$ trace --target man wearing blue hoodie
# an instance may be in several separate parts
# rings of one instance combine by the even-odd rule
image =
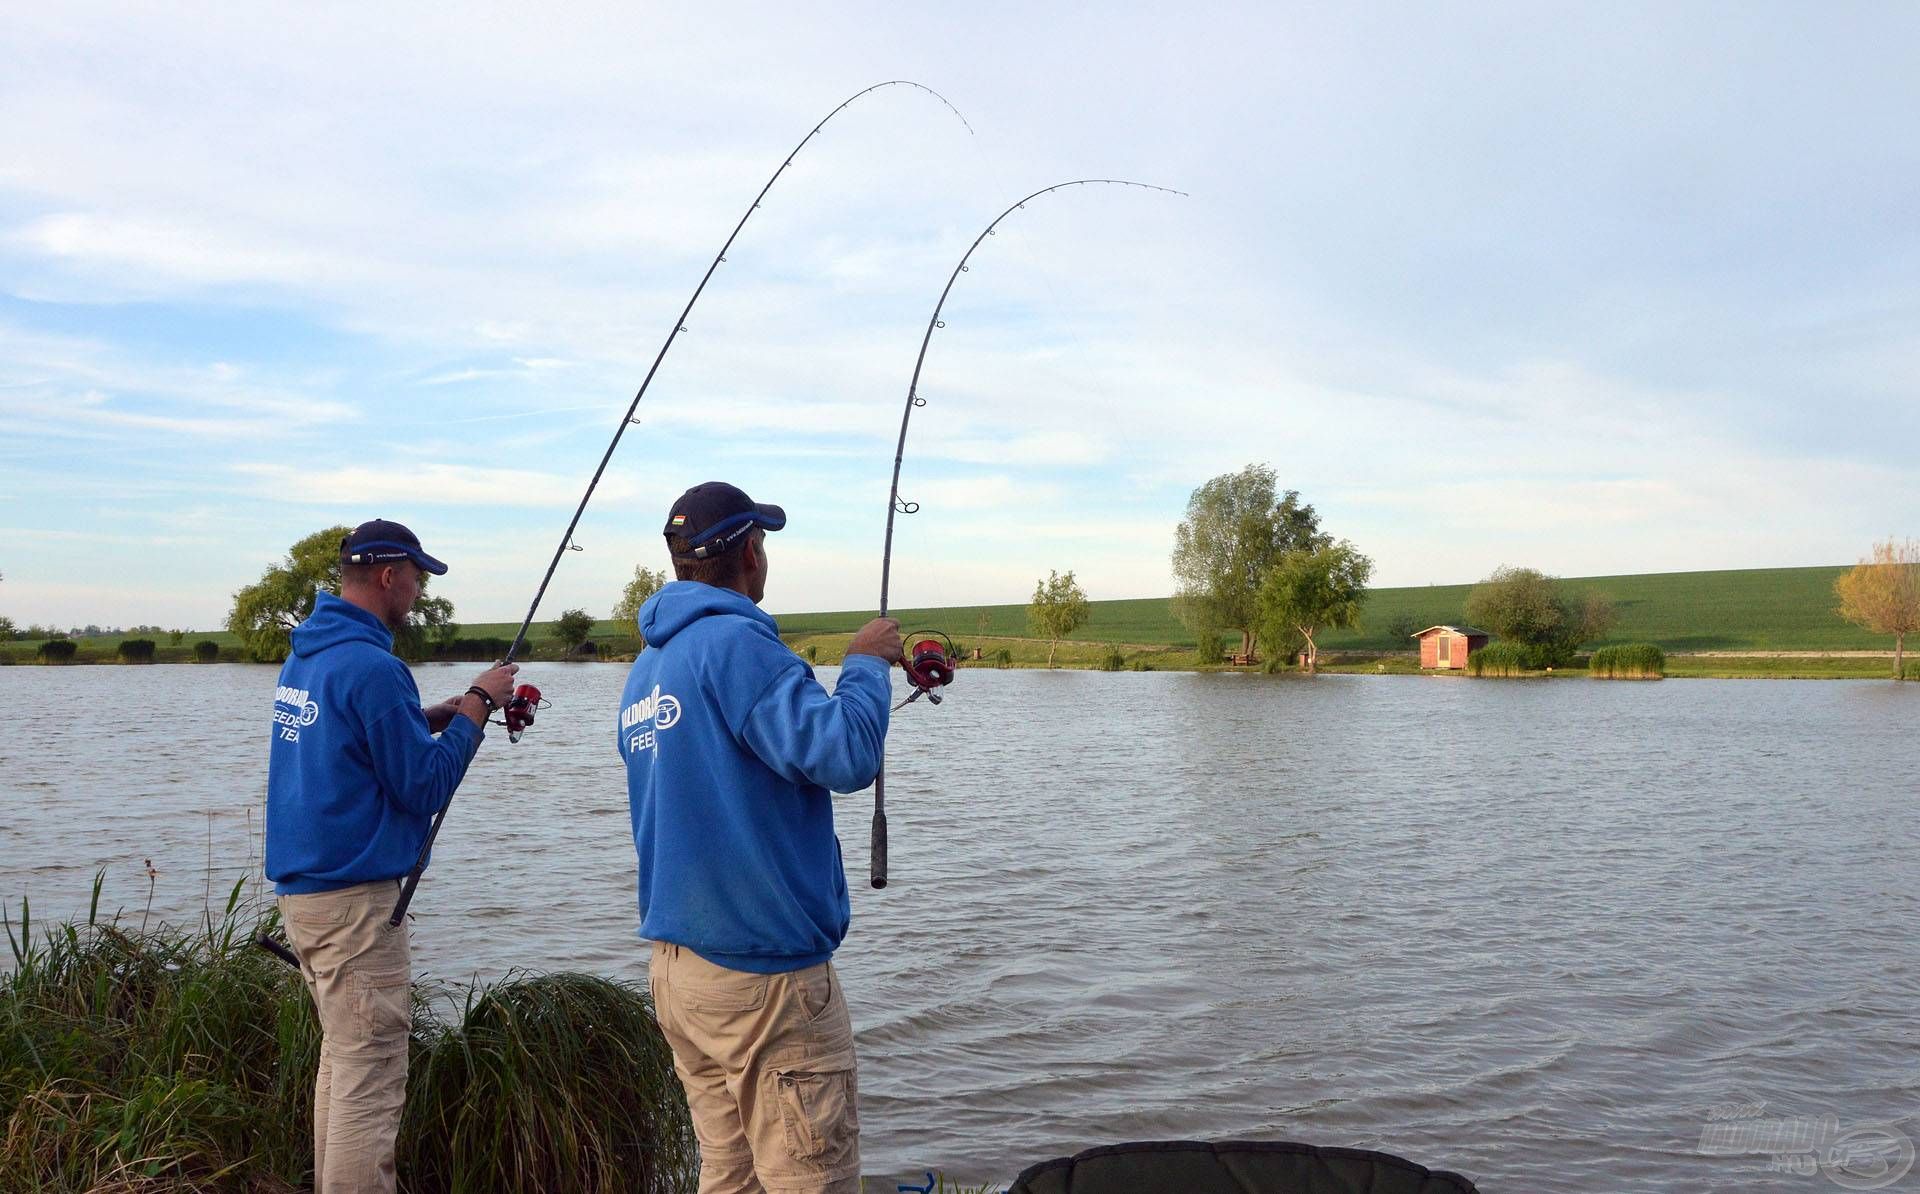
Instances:
[[[699,1193],[857,1191],[859,1182],[857,1090],[851,1021],[831,956],[846,934],[851,911],[829,791],[853,792],[870,785],[880,767],[891,698],[890,668],[903,657],[898,623],[876,618],[855,634],[831,695],[779,637],[775,620],[758,608],[769,572],[764,538],[786,524],[781,507],[755,503],[735,486],[713,481],[690,489],[673,505],[664,530],[677,578],[644,603],[637,620],[647,646],[633,665],[621,703],[615,738],[626,767],[638,872],[639,936],[652,941],[650,983],[657,1017],[685,1089],[701,1154]]]
[[[488,669],[461,697],[424,709],[409,668],[391,652],[392,631],[404,625],[420,592],[422,573],[445,574],[446,566],[423,551],[417,536],[399,523],[378,519],[359,526],[341,542],[341,594],[319,593],[312,614],[295,630],[273,699],[264,870],[275,884],[282,918],[322,1024],[323,1040],[315,1087],[314,1162],[316,1194],[365,1194],[395,1191],[394,1146],[404,1101],[411,1013],[409,944],[406,929],[387,925],[402,877],[415,866],[432,818],[451,797],[481,741],[488,714],[509,699],[516,665]]]

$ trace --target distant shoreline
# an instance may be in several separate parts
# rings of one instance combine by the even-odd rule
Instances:
[[[1666,679],[1820,679],[1891,680],[1892,651],[1721,651],[1667,653]],[[1263,674],[1262,666],[1200,665],[1193,651],[1141,644],[1090,644],[1072,641],[1060,643],[1055,670],[1090,671],[1145,671],[1198,674],[1226,672]],[[1319,672],[1330,675],[1422,675],[1478,679],[1463,672],[1420,669],[1418,652],[1334,651],[1322,655]],[[44,664],[30,654],[0,652],[0,665],[50,669],[68,667],[155,667],[232,665],[267,668],[280,665],[227,656],[205,665],[192,659],[157,658],[151,662],[133,663],[119,659],[108,650],[86,651],[65,664]],[[987,648],[978,662],[963,652],[961,670],[1047,670],[1045,640],[997,638],[981,640],[997,650],[1003,643],[1015,657],[1004,665],[995,663]],[[850,635],[805,635],[788,641],[804,659],[808,645],[814,648],[812,664],[838,666]],[[523,663],[562,667],[578,663],[628,664],[634,655],[614,652],[569,659],[545,651],[522,659]],[[1523,678],[1550,679],[1588,678],[1583,657],[1572,666]],[[476,665],[491,661],[456,659],[411,660],[416,664]],[[1112,652],[1124,657],[1117,667],[1100,657]],[[1920,657],[1909,651],[1909,668]],[[1302,674],[1289,668],[1284,674]]]
[[[1891,678],[1891,640],[1847,623],[1835,613],[1834,580],[1848,569],[1842,566],[1642,574],[1564,579],[1570,592],[1603,594],[1613,602],[1617,620],[1609,636],[1587,646],[1651,643],[1666,652],[1669,677]],[[1057,646],[1058,663],[1070,669],[1098,668],[1120,654],[1119,670],[1231,670],[1200,664],[1195,633],[1177,619],[1171,597],[1090,601],[1088,622]],[[1372,589],[1358,629],[1321,633],[1322,670],[1337,672],[1419,671],[1401,663],[1411,657],[1409,635],[1431,625],[1465,623],[1464,609],[1472,584]],[[1024,604],[894,608],[906,634],[939,631],[958,643],[963,660],[982,647],[985,663],[1004,648],[1013,667],[1044,666],[1048,644],[1032,638]],[[872,615],[871,609],[775,614],[784,640],[805,657],[809,647],[822,664],[838,658],[851,634]],[[80,638],[78,663],[112,662],[122,638],[155,638],[155,662],[191,662],[195,642],[213,642],[222,662],[245,662],[243,643],[227,631],[186,631],[180,645],[151,632]],[[590,632],[597,659],[630,660],[641,647],[633,623],[602,620]],[[559,661],[563,655],[548,620],[533,624],[523,662]],[[512,641],[520,623],[462,623],[457,634],[476,643]],[[0,643],[0,663],[34,664],[35,640]],[[469,653],[441,657],[476,663],[491,661]],[[1228,634],[1230,648],[1238,644],[1238,631]]]

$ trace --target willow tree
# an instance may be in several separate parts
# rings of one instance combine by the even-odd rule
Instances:
[[[320,590],[337,593],[340,586],[340,546],[352,527],[334,526],[313,533],[294,543],[285,559],[268,567],[256,583],[238,589],[225,626],[242,640],[251,656],[258,661],[281,661],[290,651],[290,632],[311,614]],[[395,634],[395,653],[414,658],[424,654],[427,634],[445,637],[457,631],[450,600],[425,596],[430,575],[421,574],[420,595],[410,613],[408,624]]]
[[[625,585],[621,599],[613,608],[612,619],[629,627],[637,627],[637,618],[641,606],[668,582],[666,571],[649,569],[642,565],[636,565],[633,578]]]
[[[1272,644],[1279,644],[1296,635],[1304,642],[1307,672],[1317,672],[1317,634],[1324,629],[1348,629],[1357,625],[1374,562],[1345,540],[1316,550],[1288,553],[1269,574],[1260,590],[1259,603],[1265,638]]]
[[[1318,517],[1312,505],[1302,503],[1297,490],[1278,491],[1273,468],[1253,463],[1238,472],[1219,475],[1196,489],[1190,497],[1185,518],[1177,527],[1171,566],[1177,582],[1173,605],[1175,614],[1200,637],[1224,630],[1239,630],[1242,655],[1251,655],[1260,620],[1259,595],[1263,582],[1280,560],[1293,551],[1316,551],[1332,544],[1331,536],[1320,533]]]
[[[1904,637],[1920,630],[1920,540],[1897,540],[1890,538],[1874,545],[1871,555],[1835,581],[1835,592],[1840,601],[1837,612],[1845,619],[1873,633],[1891,635],[1895,638],[1893,675],[1896,680],[1904,678]]]

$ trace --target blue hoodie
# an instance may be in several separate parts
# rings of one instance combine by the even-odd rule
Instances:
[[[677,580],[646,601],[637,620],[647,646],[632,667],[621,703],[615,738],[627,769],[631,820],[638,861],[639,936],[685,946],[716,965],[757,974],[787,972],[827,961],[846,934],[851,911],[829,791],[856,792],[872,782],[881,764],[891,693],[889,665],[877,656],[849,656],[831,696],[778,636],[776,622],[741,592]]]
[[[281,670],[273,708],[265,838],[265,872],[280,894],[305,894],[405,876],[416,862],[431,820],[459,784],[484,734],[467,717],[457,715],[437,740],[430,734],[414,679],[406,664],[391,654],[392,635],[375,615],[329,593],[320,593],[312,615],[291,633],[292,652]]]

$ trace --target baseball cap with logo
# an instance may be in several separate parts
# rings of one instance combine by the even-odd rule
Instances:
[[[421,547],[418,537],[404,525],[390,520],[376,519],[359,525],[341,541],[340,556],[342,564],[385,564],[408,558],[424,571],[436,575],[447,573],[447,565],[426,553]]]
[[[670,511],[663,533],[666,537],[681,536],[691,545],[691,550],[678,558],[706,559],[728,552],[740,543],[755,526],[776,532],[785,526],[786,517],[781,507],[772,504],[756,503],[744,492],[731,484],[714,481],[694,486],[681,495]]]

